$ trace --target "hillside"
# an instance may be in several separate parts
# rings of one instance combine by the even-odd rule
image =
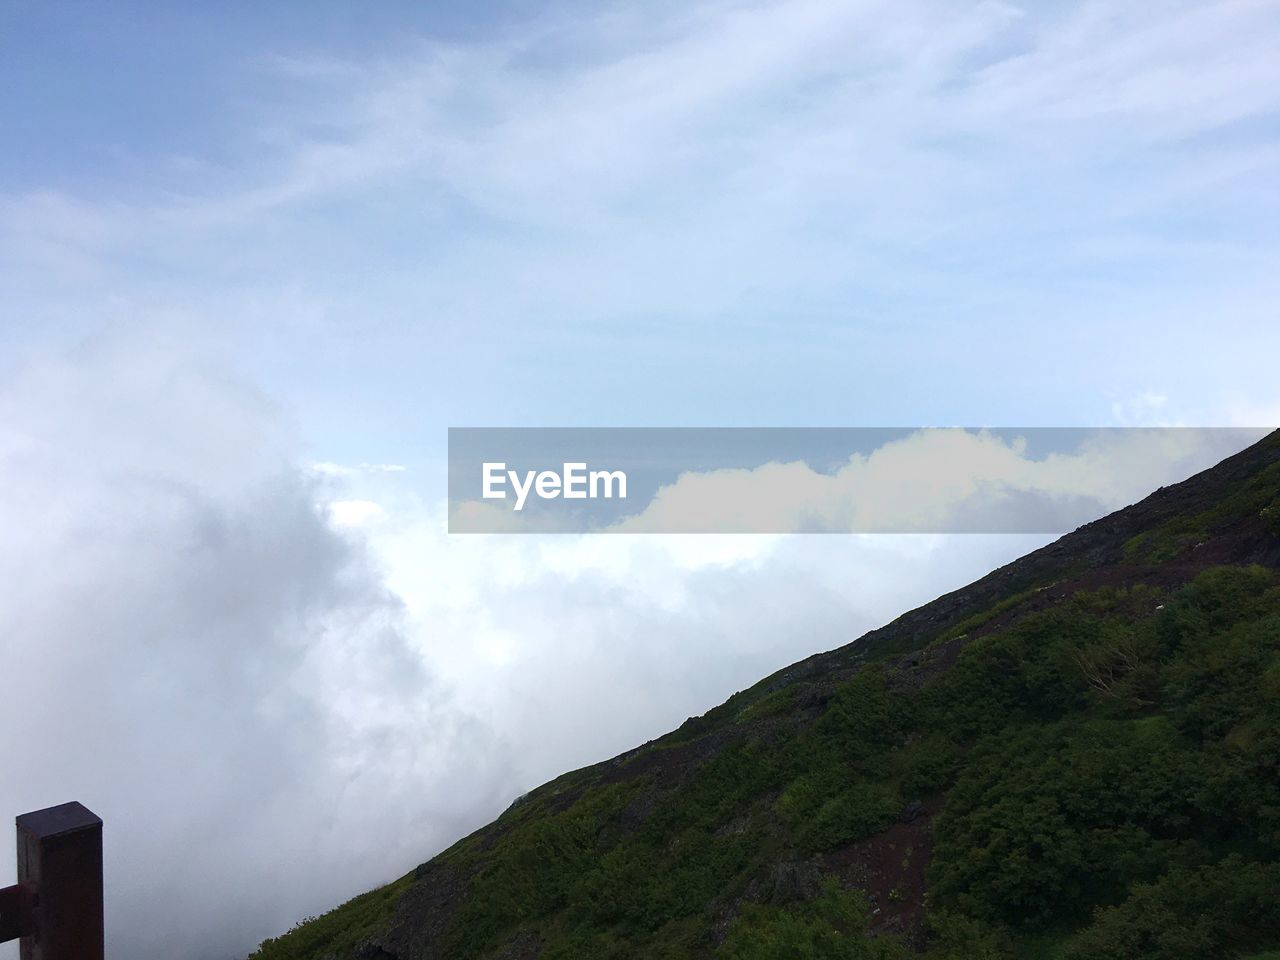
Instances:
[[[252,960],[427,960],[596,960],[600,958],[777,958],[1020,957],[1077,960],[1275,957],[1280,945],[1280,436],[1279,432],[1214,468],[1106,517],[844,646],[781,671],[657,741],[539,787],[490,824],[404,877],[263,944]]]

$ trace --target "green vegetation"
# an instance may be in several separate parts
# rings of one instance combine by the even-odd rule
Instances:
[[[1275,501],[1260,512],[1260,518],[1271,532],[1280,536],[1280,501]]]
[[[355,898],[320,917],[308,918],[300,922],[290,931],[279,937],[266,940],[253,955],[254,960],[293,960],[298,957],[349,956],[356,946],[381,927],[391,916],[398,901],[412,879],[412,875],[408,875],[393,883]]]
[[[1207,509],[1194,514],[1177,516],[1151,530],[1138,534],[1125,545],[1125,559],[1137,563],[1164,563],[1178,558],[1207,540],[1226,522],[1242,516],[1259,516],[1275,530],[1276,490],[1280,483],[1280,463],[1273,463],[1249,479],[1230,494]],[[1273,435],[1264,440],[1264,444],[1280,443]]]
[[[1023,604],[1036,593],[1036,589],[1028,589],[1005,598],[988,608],[966,618],[948,630],[936,642],[944,642],[966,636],[970,632],[984,626],[1001,615],[1010,611]]]
[[[1121,904],[1098,911],[1093,924],[1070,943],[1064,954],[1065,960],[1107,960],[1119,956],[1144,960],[1176,960],[1180,958],[1230,958],[1238,956],[1240,950],[1275,941],[1280,925],[1280,864],[1258,864],[1232,855],[1218,863],[1197,868],[1176,867],[1152,883],[1138,884]]]
[[[864,936],[871,919],[865,901],[858,894],[842,889],[836,881],[828,880],[823,885],[820,895],[792,908],[769,907],[752,904],[746,906],[716,954],[726,960],[794,960],[801,957],[816,960],[902,960],[910,955],[900,944],[883,938],[871,939]]]
[[[489,827],[432,861],[457,887],[432,919],[433,954],[463,960],[534,955],[546,960],[589,958],[892,960],[921,953],[937,960],[1180,960],[1184,958],[1275,958],[1280,947],[1280,574],[1260,566],[1209,567],[1176,589],[1131,582],[1080,592],[1028,613],[1029,590],[938,632],[933,641],[970,635],[954,663],[934,671],[928,658],[883,656],[832,683],[821,677],[757,686],[625,760],[576,772],[540,789]],[[353,957],[355,946],[382,932],[411,876],[264,944],[253,960]],[[1280,472],[1271,467],[1218,505],[1129,540],[1124,556],[1149,563],[1175,559],[1233,515],[1256,519],[1274,499]],[[867,885],[871,846],[892,835],[876,864],[893,875]],[[924,837],[932,843],[926,874],[909,866]]]

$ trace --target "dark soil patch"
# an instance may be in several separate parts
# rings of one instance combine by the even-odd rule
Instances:
[[[943,804],[939,795],[920,803],[918,808],[908,807],[900,821],[877,835],[854,843],[826,855],[822,862],[824,872],[833,873],[866,894],[872,913],[872,933],[900,935],[911,949],[923,950],[926,938],[925,912],[926,874],[934,850],[933,819]]]

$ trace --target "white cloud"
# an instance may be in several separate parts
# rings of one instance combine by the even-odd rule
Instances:
[[[1280,19],[1275,4],[1166,1],[1122,12],[1112,5],[773,0],[749,3],[543,8],[467,40],[405,39],[394,54],[301,49],[270,58],[236,82],[278,93],[220,116],[217,173],[81,189],[70,179],[0,199],[0,266],[15,300],[39,311],[43,328],[74,323],[101,303],[196,304],[234,337],[307,401],[354,375],[359,402],[387,431],[501,420],[490,382],[521,381],[544,420],[558,411],[532,370],[606,391],[604,422],[671,421],[697,403],[715,420],[804,422],[806,399],[836,422],[872,406],[883,421],[901,384],[914,421],[937,419],[964,403],[970,422],[1000,422],[1001,410],[1026,409],[1038,424],[1105,418],[1111,390],[1127,397],[1149,385],[1201,411],[1229,381],[1256,396],[1274,389],[1264,357],[1275,350],[1276,149],[1268,122],[1280,103],[1280,68],[1269,50]],[[434,357],[445,343],[448,359],[414,380],[399,358]],[[314,414],[318,432],[354,427],[329,411]],[[772,399],[748,383],[801,383]],[[695,360],[712,347],[731,357],[720,369]]]
[[[263,66],[298,85],[286,112],[239,118],[246,160],[225,177],[142,201],[88,200],[51,188],[5,201],[6,220],[17,235],[80,251],[170,242],[176,237],[250,230],[273,212],[425,183],[405,200],[425,223],[436,217],[441,189],[497,221],[538,226],[553,241],[514,275],[499,261],[489,295],[578,285],[586,296],[604,287],[648,300],[711,295],[708,284],[676,283],[677,269],[658,290],[635,270],[690,263],[724,278],[751,262],[757,291],[776,271],[782,238],[800,255],[787,258],[786,282],[839,284],[851,265],[875,268],[885,243],[948,249],[958,233],[1010,231],[1049,243],[1054,223],[1093,237],[1099,225],[1204,194],[1208,170],[1231,182],[1264,158],[1243,144],[1205,145],[1194,158],[1166,151],[1153,176],[1116,178],[1108,168],[1116,158],[1262,116],[1280,106],[1280,72],[1270,49],[1278,15],[1272,3],[1166,3],[1119,13],[1109,4],[1082,3],[1050,12],[1001,3],[779,1],[669,7],[666,16],[641,15],[629,6],[539,14],[519,30],[473,43],[423,41],[406,57],[356,60],[299,52]],[[431,274],[442,282],[454,274],[453,261],[510,251],[509,243],[471,236]],[[832,263],[818,228],[840,217],[854,242]],[[1042,177],[1059,178],[1072,203],[1026,207]],[[574,259],[602,244],[592,277]]]
[[[1158,486],[1186,478],[1261,438],[1262,432],[1177,429],[1105,430],[1078,437],[1077,448],[1043,455],[1030,452],[1024,438],[955,429],[927,429],[887,443],[867,455],[855,455],[833,473],[819,472],[803,462],[769,463],[757,468],[688,472],[659,489],[646,508],[609,529],[621,532],[919,532],[980,531],[1028,532],[1065,531],[1140,499]]]
[[[1179,424],[1169,421],[1169,397],[1164,391],[1145,390],[1125,399],[1112,402],[1112,419],[1116,424],[1124,426],[1178,426]]]
[[[1270,429],[1280,429],[1280,401],[1268,402],[1245,398],[1237,394],[1231,394],[1225,402],[1225,423],[1243,427],[1260,427]]]
[[[364,474],[400,473],[406,470],[405,465],[390,463],[373,463],[341,464],[328,461],[319,461],[311,464],[311,469],[317,474],[324,477],[339,478],[347,478]]]
[[[0,640],[9,677],[22,677],[0,702],[0,748],[11,775],[0,780],[0,809],[10,815],[77,798],[105,818],[110,951],[121,956],[224,958],[361,888],[385,881],[479,822],[515,789],[501,741],[453,698],[414,649],[399,600],[385,588],[360,542],[337,536],[313,504],[317,491],[296,463],[296,448],[257,393],[209,370],[206,361],[150,342],[101,343],[35,364],[0,394]]]
[[[340,527],[360,527],[380,522],[386,519],[387,515],[385,511],[378,503],[368,500],[335,500],[325,505],[333,524]]]
[[[601,759],[665,731],[784,663],[836,644],[1021,549],[1017,542],[971,539],[957,552],[926,538],[848,543],[810,552],[783,538],[447,537],[442,509],[423,509],[410,494],[382,498],[383,522],[336,533],[316,503],[320,490],[269,402],[171,344],[107,340],[31,366],[0,393],[0,585],[0,635],[11,675],[23,678],[0,703],[0,746],[15,775],[0,784],[0,808],[12,814],[77,797],[106,819],[110,950],[133,957],[223,958],[410,867],[497,813],[518,793],[570,767]],[[361,483],[386,484],[380,473],[324,478],[325,492],[359,503]]]
[[[855,537],[578,535],[450,536],[445,533],[445,507],[425,505],[410,496],[388,508],[392,519],[371,533],[371,543],[387,574],[387,583],[404,602],[431,665],[472,709],[507,736],[521,759],[513,767],[528,788],[561,771],[613,755],[668,730],[790,662],[838,645],[1042,542],[1044,537]]]

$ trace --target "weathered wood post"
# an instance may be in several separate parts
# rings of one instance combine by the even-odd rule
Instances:
[[[0,942],[20,938],[20,960],[104,960],[102,820],[76,801],[17,816],[17,850],[18,884],[0,890]]]

